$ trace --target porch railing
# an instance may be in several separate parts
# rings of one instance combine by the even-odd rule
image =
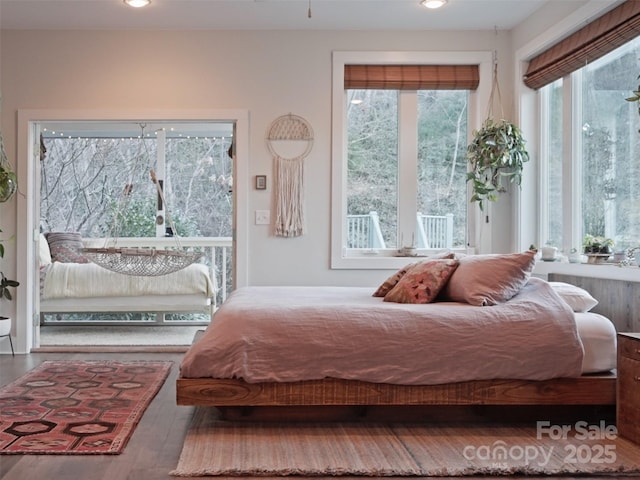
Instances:
[[[380,227],[379,218],[377,212],[373,211],[368,214],[358,215],[347,215],[347,248],[385,248],[385,244]]]
[[[416,216],[416,248],[440,249],[453,247],[453,213],[440,216],[422,214],[418,212]],[[373,210],[367,214],[347,215],[347,248],[362,249],[371,249],[386,248],[385,242],[381,232],[379,214]]]
[[[419,212],[417,215],[417,224],[416,235],[418,248],[444,249],[453,247],[453,214],[448,214],[441,216],[425,215]]]

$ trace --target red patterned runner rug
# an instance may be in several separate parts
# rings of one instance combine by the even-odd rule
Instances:
[[[0,389],[0,454],[120,454],[147,407],[165,382],[172,365],[170,361],[46,361],[15,381]]]

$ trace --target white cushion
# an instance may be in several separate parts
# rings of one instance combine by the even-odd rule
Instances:
[[[597,305],[598,301],[590,295],[590,293],[583,289],[574,285],[562,282],[549,282],[552,287],[567,304],[571,307],[574,312],[587,312]]]

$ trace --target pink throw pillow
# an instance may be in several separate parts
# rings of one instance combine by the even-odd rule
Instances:
[[[515,296],[529,280],[535,261],[535,251],[528,251],[523,253],[503,254],[469,255],[459,259],[459,266],[443,290],[443,299],[471,304],[477,306],[489,306],[503,303]]]
[[[419,263],[408,270],[400,279],[397,283],[384,297],[384,302],[409,303],[420,304],[431,303],[438,295],[458,266],[458,261],[450,259],[434,259]]]

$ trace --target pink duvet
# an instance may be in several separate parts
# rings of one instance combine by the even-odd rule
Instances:
[[[444,302],[418,305],[389,303],[371,296],[371,288],[349,287],[244,287],[233,292],[216,313],[202,338],[188,350],[181,365],[181,376],[186,377],[240,378],[248,382],[288,382],[329,377],[398,384],[435,384],[481,379],[520,379],[543,380],[558,377],[580,377],[583,351],[572,312],[545,281],[532,277],[526,286],[511,300],[502,305],[478,307],[460,303]]]

